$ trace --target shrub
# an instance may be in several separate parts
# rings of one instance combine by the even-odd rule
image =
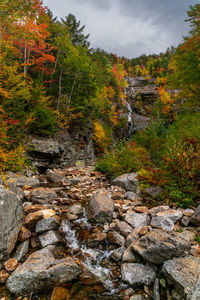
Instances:
[[[98,160],[96,166],[96,170],[100,171],[104,173],[108,176],[111,177],[115,177],[125,173],[134,172],[140,170],[143,166],[147,166],[146,167],[150,166],[150,162],[148,153],[146,149],[140,146],[137,146],[136,143],[128,143],[122,142],[114,146],[110,150],[106,152],[104,156]]]
[[[56,118],[56,114],[49,108],[41,104],[36,107],[33,113],[33,120],[31,124],[30,125],[30,132],[32,133],[44,135],[51,135],[56,132],[57,123]]]

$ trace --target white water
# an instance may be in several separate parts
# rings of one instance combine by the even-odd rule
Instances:
[[[86,244],[84,244],[80,245],[80,243],[76,237],[76,232],[72,229],[69,221],[67,220],[63,220],[62,225],[62,232],[64,233],[65,239],[69,248],[70,248],[73,254],[74,250],[80,249],[81,252],[83,257],[82,263],[89,271],[92,274],[100,281],[101,281],[105,288],[109,290],[112,294],[113,293],[115,292],[112,280],[111,279],[111,269],[104,267],[101,266],[102,261],[107,258],[111,255],[112,251],[103,251],[98,249],[94,249],[88,248]],[[83,223],[87,226],[90,231],[91,227],[86,217],[83,218],[75,222],[78,223]]]
[[[125,103],[128,111],[128,124],[129,128],[128,135],[130,137],[133,127],[133,121],[132,114],[133,112],[130,104],[126,101]]]

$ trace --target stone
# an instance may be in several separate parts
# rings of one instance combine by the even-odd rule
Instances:
[[[118,233],[119,232],[113,231],[109,231],[108,234],[108,241],[113,244],[121,246],[124,246],[125,244],[125,238]]]
[[[29,240],[25,240],[27,241],[22,242],[17,248],[15,253],[14,256],[17,260],[19,262],[27,255],[29,248]]]
[[[150,186],[150,187],[145,189],[144,192],[146,194],[154,199],[156,199],[163,191],[163,190],[160,186],[154,185]]]
[[[198,299],[200,298],[196,298],[196,295],[200,295],[200,258],[195,257],[191,256],[185,256],[187,257],[176,258],[164,262],[162,270],[168,281],[174,285],[176,290],[181,297],[182,295],[182,299],[186,299],[187,298],[189,300]]]
[[[126,248],[122,246],[122,247],[119,248],[114,250],[113,251],[111,255],[112,259],[113,259],[117,262],[120,262],[122,259],[122,257],[126,249]]]
[[[162,264],[166,260],[182,255],[185,251],[189,249],[191,245],[191,242],[194,238],[194,233],[186,230],[180,233],[176,232],[167,232],[161,229],[155,229],[143,236],[137,241],[133,242],[131,245],[131,249],[136,252],[140,255],[146,260],[155,264]]]
[[[31,233],[32,234],[30,230],[29,230],[23,226],[22,226],[20,231],[19,233],[18,240],[22,242],[27,240],[31,237]]]
[[[151,217],[154,217],[157,213],[162,212],[168,210],[169,210],[169,206],[165,206],[164,205],[160,206],[157,206],[151,209],[150,210]]]
[[[118,186],[119,186],[125,190],[125,191],[129,191],[133,192],[137,194],[140,194],[139,181],[137,178],[137,173],[128,173],[120,176],[113,180],[112,184]]]
[[[60,226],[60,224],[59,220],[55,217],[51,217],[49,218],[43,219],[37,222],[35,229],[35,232],[38,234],[40,234],[50,230],[58,230]]]
[[[129,300],[147,300],[147,298],[143,295],[139,294],[137,295],[131,296]]]
[[[50,202],[58,197],[57,193],[51,189],[50,188],[46,188],[40,187],[35,189],[31,192],[31,196],[30,201],[36,204],[46,204],[50,203]]]
[[[192,209],[186,209],[182,211],[184,216],[190,217],[196,212]]]
[[[159,280],[157,277],[154,282],[153,289],[153,300],[161,300],[160,295],[160,287]]]
[[[140,199],[136,193],[128,191],[128,193],[127,191],[124,198],[129,200],[132,201],[136,201]]]
[[[53,183],[57,182],[61,182],[62,178],[61,174],[58,173],[50,169],[49,168],[46,172],[46,177],[49,182],[53,182]]]
[[[200,226],[200,206],[199,204],[195,212],[192,216],[190,220],[190,223],[196,226]]]
[[[173,222],[174,223],[175,223],[182,218],[183,214],[181,211],[172,209],[167,209],[169,210],[165,210],[157,213],[156,215],[160,217],[166,217],[172,220]]]
[[[42,209],[44,210],[37,211],[33,213],[28,214],[25,219],[24,224],[26,226],[29,228],[35,228],[33,227],[37,224],[36,223],[42,219],[49,218],[55,215],[56,214],[54,210],[50,209]]]
[[[27,295],[31,293],[31,292],[36,293],[43,290],[47,290],[49,288],[59,286],[65,283],[70,282],[74,279],[80,274],[81,270],[74,260],[70,257],[66,257],[65,253],[63,248],[59,248],[51,245],[44,248],[44,249],[37,251],[30,255],[26,261],[13,272],[9,278],[6,283],[8,290],[12,293],[18,295]]]
[[[186,227],[189,225],[190,221],[190,217],[184,216],[181,220],[181,225],[185,226]]]
[[[145,206],[136,206],[135,208],[134,206],[134,211],[140,213],[149,213],[149,209]]]
[[[28,202],[24,203],[24,210],[25,214],[27,214],[39,211],[40,210],[47,209],[47,206],[45,205],[33,204],[30,202],[26,203]]]
[[[131,233],[133,229],[130,225],[123,221],[121,221],[117,223],[115,227],[117,231],[118,231],[125,237],[126,237]]]
[[[152,218],[150,225],[155,228],[159,228],[164,230],[167,231],[173,231],[174,227],[174,223],[173,222],[170,218],[163,216],[156,215],[156,216]]]
[[[6,271],[11,272],[15,270],[18,264],[18,262],[16,258],[12,258],[8,259],[4,264],[4,268],[5,266]]]
[[[137,213],[133,213],[131,214],[127,214],[125,217],[125,221],[129,224],[134,228],[142,227],[145,226],[149,225],[150,221],[150,219],[147,213],[141,213],[143,214]]]
[[[6,282],[10,275],[6,270],[1,270],[0,273],[0,283],[3,284]]]
[[[86,209],[86,213],[89,221],[97,223],[104,223],[111,222],[114,210],[113,200],[110,198],[109,198],[102,193],[100,192],[96,192],[91,199],[87,208]]]
[[[94,233],[90,235],[87,241],[88,246],[92,248],[95,247],[96,247],[101,243],[102,243],[106,240],[107,236],[107,234],[102,232],[96,232],[98,233]]]
[[[56,141],[50,138],[48,139],[38,139],[34,138],[34,140],[33,138],[29,147],[29,154],[36,155],[40,154],[40,156],[43,155],[43,157],[47,158],[51,158],[55,156],[60,154],[59,143]]]
[[[39,179],[31,177],[27,177],[22,175],[14,174],[14,176],[9,179],[12,180],[13,180],[17,187],[19,187],[30,186],[35,188],[40,186],[40,182]]]
[[[43,246],[43,248],[49,245],[55,245],[62,242],[62,239],[60,235],[57,231],[53,230],[49,230],[51,231],[48,231],[38,236],[39,241],[41,245],[42,248]]]
[[[122,258],[122,262],[125,263],[133,263],[138,262],[138,258],[133,252],[129,246],[124,253]]]
[[[20,199],[16,193],[10,191],[0,190],[0,225],[1,223],[0,230],[0,262],[5,260],[8,259],[10,254],[13,250],[15,246],[18,236],[20,230],[22,225],[23,219],[23,208],[22,203]]]
[[[140,226],[139,228],[137,228],[133,229],[133,230],[128,236],[126,240],[126,245],[128,248],[131,244],[133,242],[138,240],[140,236],[139,236],[141,228]]]
[[[52,290],[54,291],[52,292],[50,300],[62,300],[71,299],[69,298],[70,296],[69,292],[66,288],[62,287],[56,287]]]
[[[124,263],[126,264],[122,264],[121,271],[122,281],[132,286],[143,285],[151,285],[155,279],[156,277],[156,273],[151,267],[147,266],[137,263]]]
[[[76,215],[79,215],[83,213],[83,208],[81,204],[75,204],[73,205],[68,208],[69,213]]]

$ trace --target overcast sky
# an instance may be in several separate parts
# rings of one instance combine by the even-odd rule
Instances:
[[[86,25],[85,32],[90,34],[90,38],[91,46],[95,48],[99,47],[107,51],[131,58],[144,54],[158,53],[164,51],[171,45],[175,46],[182,41],[182,37],[188,33],[189,29],[189,24],[183,21],[187,18],[187,11],[189,6],[200,2],[197,0],[44,0],[44,2],[53,12],[55,16],[63,17],[71,13],[81,20],[81,25]]]

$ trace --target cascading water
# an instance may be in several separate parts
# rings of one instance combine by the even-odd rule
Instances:
[[[131,133],[133,129],[133,119],[132,114],[133,112],[131,106],[129,102],[125,101],[125,104],[127,108],[128,112],[128,137],[132,136],[131,135]],[[127,95],[127,91],[125,88],[124,93],[126,95]],[[131,90],[133,89],[132,87]]]
[[[88,271],[104,285],[105,289],[109,291],[109,294],[116,294],[121,288],[115,290],[112,278],[112,268],[102,266],[103,261],[108,259],[112,253],[112,251],[108,251],[108,246],[106,250],[94,249],[87,247],[86,243],[81,244],[76,236],[76,231],[71,228],[70,220],[63,220],[62,225],[62,231],[68,246],[73,254],[79,250],[83,258],[81,262]],[[78,225],[81,223],[89,230],[91,230],[91,225],[88,221],[85,215],[80,219],[73,222]]]

